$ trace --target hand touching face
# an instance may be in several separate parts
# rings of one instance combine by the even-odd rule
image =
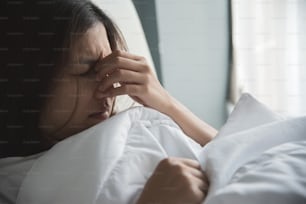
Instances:
[[[98,88],[95,92],[95,97],[99,99],[106,97],[112,97],[126,94],[132,97],[136,101],[141,104],[145,106],[153,108],[162,112],[166,112],[167,107],[169,104],[169,95],[166,91],[161,85],[154,73],[147,63],[145,58],[122,51],[116,51],[106,57],[98,63],[96,67],[97,75],[96,79],[99,83]],[[114,86],[114,84],[120,84],[119,87]]]
[[[169,105],[170,96],[161,85],[144,58],[139,56],[122,51],[115,51],[112,53],[104,26],[101,24],[97,24],[89,30],[72,45],[70,57],[67,60],[66,66],[62,68],[52,83],[50,92],[50,98],[42,111],[40,128],[43,130],[44,134],[54,139],[59,140],[63,139],[90,127],[103,120],[107,119],[112,113],[115,96],[127,94],[139,103],[165,113]]]

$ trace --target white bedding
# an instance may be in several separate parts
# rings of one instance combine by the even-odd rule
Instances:
[[[264,105],[255,100],[250,94],[244,94],[240,99],[227,121],[213,141],[208,144],[200,153],[200,159],[204,169],[207,173],[210,179],[210,189],[204,204],[231,204],[244,203],[253,204],[272,203],[285,204],[306,203],[306,160],[306,117],[287,119],[271,111]]]
[[[76,204],[93,203],[135,203],[146,181],[151,175],[159,161],[168,156],[185,157],[193,159],[197,159],[200,146],[184,135],[175,123],[171,121],[168,117],[150,109],[140,107],[121,113],[98,125],[68,139],[58,144],[53,148],[37,160],[25,179],[18,195],[17,203],[37,204],[58,203],[56,204],[66,203]]]
[[[123,112],[85,131],[67,139],[58,144],[34,161],[32,167],[27,173],[18,193],[17,200],[19,204],[78,203],[82,204],[87,203],[135,203],[146,181],[154,170],[159,161],[168,156],[183,157],[199,160],[203,169],[207,172],[210,182],[210,189],[205,204],[224,203],[228,204],[247,203],[306,203],[306,135],[306,117],[290,119],[285,119],[271,112],[264,106],[248,95],[244,95],[234,110],[226,124],[215,139],[203,148],[187,137],[170,118],[151,109],[140,107]]]

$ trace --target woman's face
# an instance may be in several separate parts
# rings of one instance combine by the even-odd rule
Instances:
[[[99,23],[89,29],[86,33],[81,35],[74,40],[70,48],[70,53],[65,66],[60,68],[60,70],[56,78],[52,81],[50,98],[42,109],[42,113],[40,119],[40,127],[44,136],[52,140],[61,140],[90,127],[106,119],[111,115],[114,103],[114,98],[95,99],[94,92],[97,87],[98,83],[95,79],[96,76],[94,66],[99,58],[101,59],[111,53],[111,50],[105,28],[102,23]]]

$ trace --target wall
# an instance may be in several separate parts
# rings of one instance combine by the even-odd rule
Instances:
[[[153,0],[133,0],[133,2],[140,18],[142,25],[147,41],[152,57],[157,75],[160,81],[163,82],[163,80],[160,61],[159,44],[158,30],[157,25],[156,10],[155,1]]]
[[[149,9],[153,1],[156,9],[156,15],[158,35],[158,42],[153,42],[159,46],[161,73],[164,87],[174,96],[201,118],[211,124],[216,128],[220,128],[224,123],[226,119],[226,109],[227,75],[229,67],[229,35],[228,0],[158,0],[152,1],[148,0],[141,0],[142,8]],[[152,18],[145,12],[139,12],[141,18]],[[139,10],[139,1],[134,0],[137,10]],[[152,22],[147,20],[146,24],[151,22],[151,28],[154,26]],[[146,30],[144,26],[145,32],[148,32],[148,24]]]

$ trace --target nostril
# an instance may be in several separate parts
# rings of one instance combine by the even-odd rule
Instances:
[[[108,100],[105,100],[103,103],[104,108],[109,108],[110,106],[108,102]]]

